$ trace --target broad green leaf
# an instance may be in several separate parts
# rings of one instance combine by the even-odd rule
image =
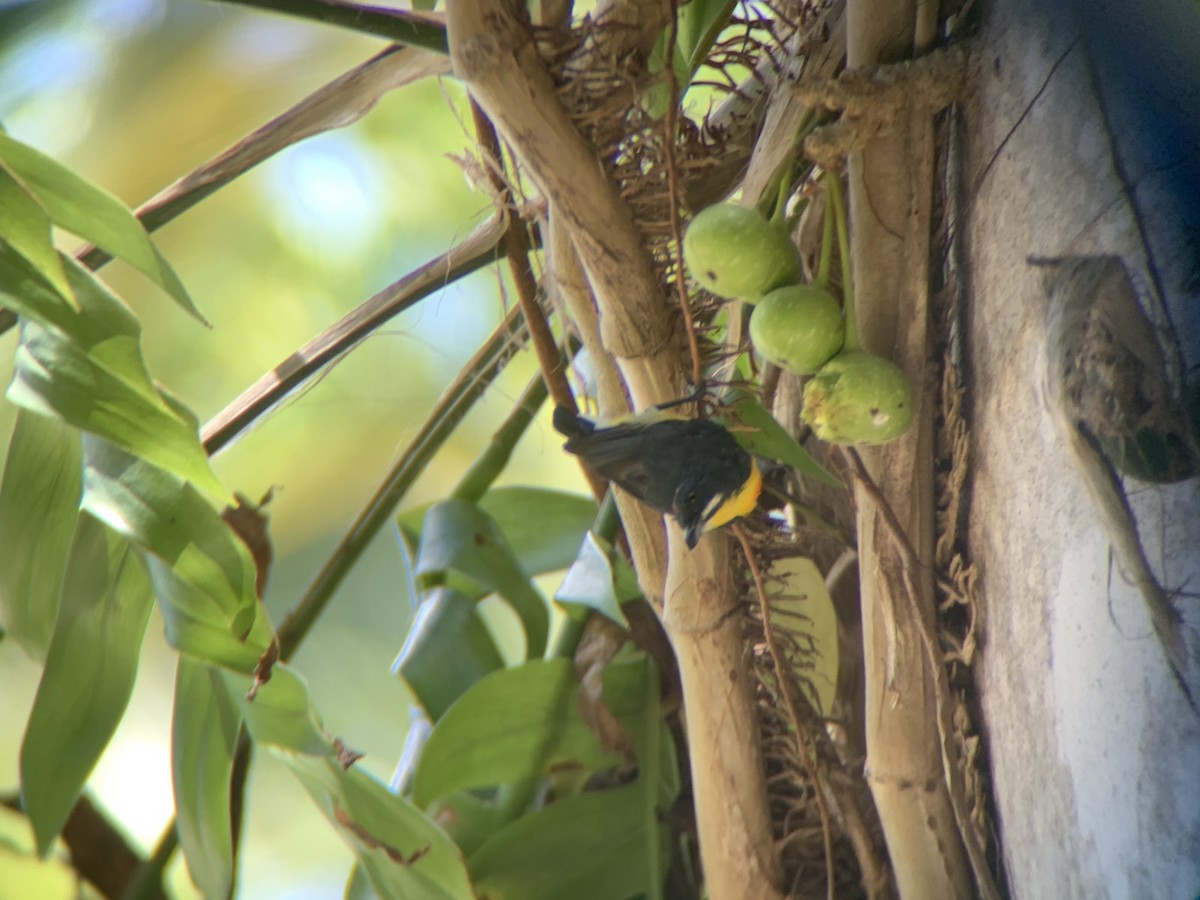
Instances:
[[[502,595],[521,619],[525,632],[528,659],[544,654],[549,626],[549,611],[546,603],[516,559],[495,521],[476,505],[457,499],[450,499],[431,506],[425,520],[417,565],[417,575],[427,586],[451,571],[456,571]]]
[[[85,438],[83,508],[131,540],[142,552],[164,616],[168,640],[181,651],[250,674],[271,643],[272,635],[255,593],[255,566],[248,549],[193,486],[99,438]]]
[[[414,778],[414,799],[421,807],[456,790],[493,786],[547,774],[551,769],[572,766],[591,771],[619,763],[620,755],[605,751],[582,717],[578,704],[579,691],[570,659],[534,660],[516,668],[494,671],[480,680],[443,715],[428,739]],[[631,707],[619,705],[611,711],[618,716],[632,712]],[[642,702],[640,696],[631,699],[633,710]]]
[[[487,673],[503,667],[503,661],[492,635],[473,601],[450,588],[436,588],[428,592],[417,611],[394,668],[407,683],[415,698],[432,721],[437,721],[451,704],[472,685]]]
[[[597,508],[595,501],[582,495],[547,489],[522,486],[505,486],[491,489],[481,498],[478,505],[493,518],[525,573],[534,576],[567,568],[574,560],[581,541],[595,519]],[[404,511],[398,518],[401,527],[419,538],[424,518],[432,504],[424,504]]]
[[[277,663],[271,668],[271,677],[251,695],[252,682],[249,677],[228,671],[221,671],[228,689],[238,705],[248,730],[256,742],[307,755],[331,754],[331,741],[322,728],[319,718],[313,708],[306,681],[298,672],[285,664]]]
[[[524,571],[531,576],[564,569],[572,564],[584,535],[591,528],[597,513],[597,504],[591,497],[547,489],[519,486],[509,486],[491,489],[479,500],[479,506],[495,520]]]
[[[53,241],[50,218],[38,202],[0,160],[0,241],[6,242],[23,257],[69,302],[74,303],[74,295]]]
[[[832,486],[842,487],[842,482],[820,465],[775,419],[757,398],[742,392],[735,402],[739,419],[749,430],[734,430],[733,434],[740,444],[754,455],[773,459],[797,469],[802,474],[814,477]]]
[[[826,587],[824,579],[813,561],[803,557],[780,558],[773,564],[769,586],[771,609],[811,639],[811,652],[806,654],[804,670],[797,673],[816,695],[809,699],[822,714],[830,716],[836,692],[839,663],[838,622],[833,602]]]
[[[459,791],[434,801],[426,811],[426,815],[452,838],[465,855],[469,857],[493,834],[511,819],[494,804],[466,791]]]
[[[589,531],[585,537],[575,561],[555,595],[555,601],[565,606],[595,610],[623,626],[628,625],[620,605],[641,595],[634,574],[621,556],[613,554],[612,548]]]
[[[461,853],[453,842],[411,803],[394,794],[355,766],[345,770],[332,758],[280,753],[281,757],[298,778],[326,817],[353,850],[377,896],[389,900],[476,900]]]
[[[152,601],[143,570],[127,544],[90,516],[81,516],[67,563],[56,626],[21,749],[22,802],[33,824],[40,852],[45,852],[61,830],[90,773],[124,713],[133,686]]]
[[[659,838],[655,830],[648,833],[644,827],[642,786],[637,784],[570,797],[518,819],[494,835],[470,858],[470,871],[480,894],[494,900],[608,900],[660,893],[662,884],[652,884],[652,873],[646,865],[649,854],[659,852]]]
[[[3,549],[3,563],[0,567],[0,611],[9,634],[34,658],[44,659],[53,631],[67,555],[77,522],[82,479],[79,435],[58,421],[19,409],[0,488],[0,545]]]
[[[58,162],[0,132],[0,159],[34,196],[56,225],[95,244],[112,255],[127,262],[159,285],[186,311],[200,321],[204,321],[177,275],[152,242],[143,226],[128,208],[114,196],[89,182]]]
[[[205,663],[182,654],[178,659],[172,727],[172,774],[178,836],[193,881],[205,897],[228,897],[233,882],[234,869],[231,813],[230,783],[241,718],[219,671]]]

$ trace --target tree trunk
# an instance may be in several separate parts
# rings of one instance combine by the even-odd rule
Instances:
[[[983,648],[978,673],[1000,840],[1011,894],[1016,897],[1194,897],[1200,887],[1200,722],[1179,680],[1200,696],[1196,650],[1200,605],[1185,592],[1173,596],[1183,620],[1184,668],[1177,679],[1130,568],[1114,541],[1040,384],[1056,375],[1045,363],[1047,312],[1063,295],[1047,292],[1054,270],[1029,258],[1118,257],[1162,346],[1168,385],[1180,397],[1200,355],[1200,281],[1198,271],[1200,87],[1200,10],[1193,2],[1161,0],[1132,6],[1107,2],[1061,6],[1021,0],[997,0],[986,8],[970,95],[964,106],[966,145],[964,175],[969,377],[972,471],[969,541],[984,604]],[[1125,487],[1149,565],[1166,591],[1193,590],[1200,572],[1200,483],[1195,479],[1153,487],[1125,478]]]

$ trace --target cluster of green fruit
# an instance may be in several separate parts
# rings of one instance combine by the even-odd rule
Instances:
[[[719,204],[700,211],[689,225],[683,243],[685,263],[693,277],[705,288],[719,297],[742,300],[753,305],[749,329],[753,346],[767,360],[796,375],[814,375],[804,388],[802,417],[824,441],[845,444],[881,444],[894,440],[906,431],[912,419],[912,389],[903,371],[886,359],[857,349],[857,341],[847,341],[846,322],[839,302],[822,286],[796,283],[801,273],[799,253],[783,229],[753,209],[733,204]]]

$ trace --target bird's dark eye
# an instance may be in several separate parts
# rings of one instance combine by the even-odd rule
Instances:
[[[690,491],[687,496],[687,500],[689,503],[693,503],[697,501],[698,497],[696,491]]]

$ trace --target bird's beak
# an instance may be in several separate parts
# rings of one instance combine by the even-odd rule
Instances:
[[[689,549],[694,549],[705,531],[705,522],[701,519],[688,525],[685,530],[685,537],[687,545]]]

